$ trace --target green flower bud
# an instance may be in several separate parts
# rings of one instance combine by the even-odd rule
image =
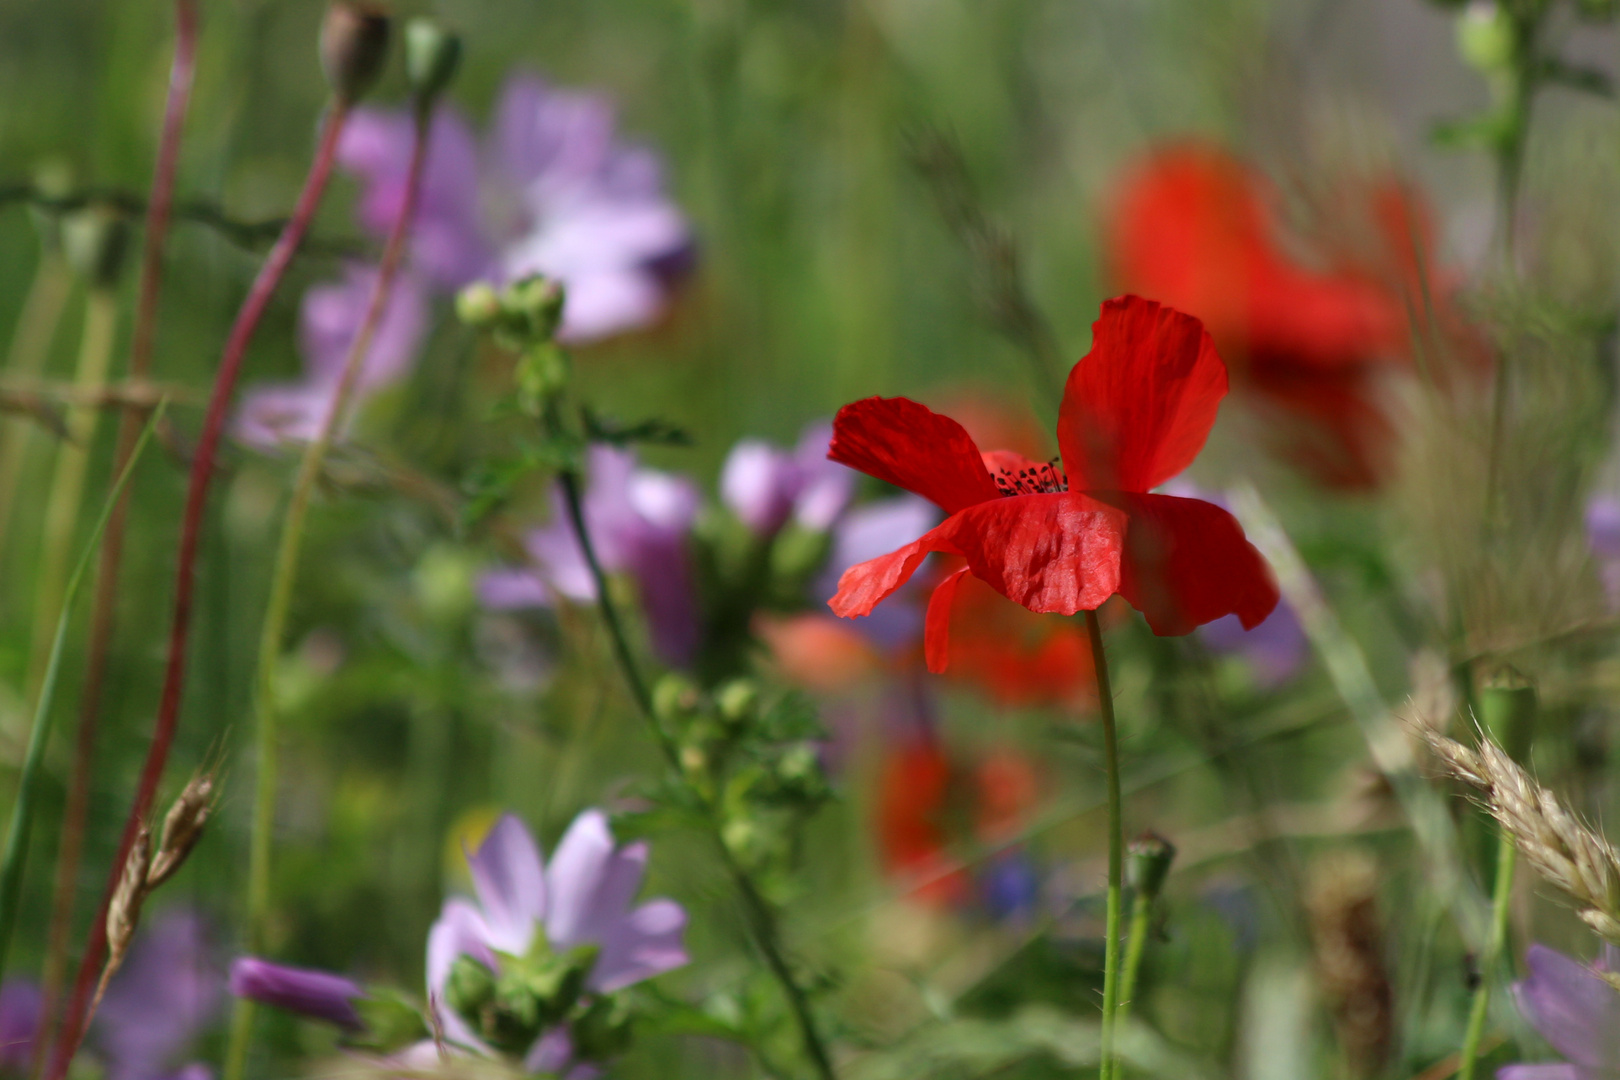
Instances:
[[[481,1014],[494,999],[496,986],[496,977],[489,967],[470,956],[462,955],[457,957],[453,963],[445,986],[444,1001],[452,1010],[476,1024]]]
[[[565,291],[560,281],[536,274],[515,282],[506,289],[502,301],[509,315],[523,322],[530,342],[550,341],[560,323],[565,299]]]
[[[448,544],[435,544],[426,550],[414,569],[412,580],[417,599],[424,613],[436,622],[450,623],[459,620],[471,610],[475,601],[474,582],[474,567],[463,550]]]
[[[328,8],[320,33],[319,52],[323,71],[332,90],[343,103],[351,104],[361,99],[375,84],[385,66],[390,34],[390,18],[383,8],[371,4],[339,0]]]
[[[653,691],[653,704],[654,714],[661,724],[671,728],[683,727],[693,716],[701,703],[701,694],[696,684],[686,677],[676,673],[668,673],[660,678]]]
[[[460,37],[447,30],[433,18],[416,17],[405,24],[405,66],[407,81],[420,109],[432,103],[451,82],[459,66],[462,51]]]
[[[786,792],[801,796],[817,796],[826,790],[819,757],[814,746],[808,743],[799,743],[787,748],[776,761],[773,772],[776,780]]]
[[[1167,839],[1153,832],[1148,832],[1131,841],[1128,850],[1127,879],[1132,888],[1151,903],[1160,895],[1176,853],[1176,849]]]
[[[463,323],[475,329],[484,330],[492,329],[500,324],[504,310],[501,300],[495,289],[488,282],[479,281],[466,286],[457,295],[455,305],[457,316]]]
[[[628,1002],[621,996],[598,997],[569,1025],[576,1056],[588,1061],[605,1061],[622,1053],[629,1048],[633,1040],[634,1013]]]
[[[1491,75],[1510,72],[1515,58],[1516,44],[1514,30],[1510,16],[1500,5],[1490,0],[1474,0],[1459,14],[1456,29],[1457,48],[1464,62],[1483,74]]]
[[[390,1054],[431,1036],[428,1024],[418,1008],[398,994],[386,991],[370,990],[366,996],[356,1000],[354,1004],[363,1024],[362,1033],[349,1039],[348,1044],[385,1054]]]
[[[752,679],[738,678],[723,685],[715,694],[715,700],[721,720],[729,726],[740,727],[756,716],[760,697],[759,687]]]
[[[124,215],[105,207],[90,207],[66,216],[60,225],[64,253],[69,263],[92,289],[108,289],[116,286],[129,248],[129,227]]]

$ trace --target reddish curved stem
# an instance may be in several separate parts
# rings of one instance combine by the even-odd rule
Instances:
[[[194,595],[196,559],[216,453],[235,386],[248,345],[276,289],[311,222],[334,163],[337,144],[347,113],[347,102],[336,101],[326,121],[312,166],[292,215],[255,280],[227,339],[192,464],[178,550],[174,607],[165,678],[151,744],[109,878],[108,885],[81,962],[48,1074],[48,1080],[62,1080],[85,1032],[87,1004],[106,951],[106,912],[136,834],[151,810],[177,727],[185,681],[190,619]]]
[[[97,723],[115,619],[118,583],[128,502],[126,492],[114,504],[101,550],[84,675],[75,752],[58,853],[46,959],[43,974],[42,1028],[36,1047],[41,1055],[55,1034],[88,808]],[[159,146],[145,222],[144,247],[129,366],[129,376],[140,381],[149,377],[162,276],[163,258],[172,205],[182,134],[194,79],[198,16],[196,0],[176,0],[174,51]],[[122,475],[141,431],[141,419],[132,409],[121,412],[112,476]]]

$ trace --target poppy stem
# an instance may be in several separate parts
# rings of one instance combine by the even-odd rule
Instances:
[[[42,980],[42,1027],[36,1043],[35,1076],[44,1063],[43,1051],[54,1038],[61,985],[66,972],[68,945],[88,812],[97,725],[114,629],[128,500],[121,496],[114,504],[102,542],[83,672],[75,753],[59,843],[47,951]],[[175,0],[175,42],[153,186],[145,217],[143,253],[131,341],[128,379],[147,381],[151,368],[165,251],[183,129],[194,77],[198,19],[197,0]],[[130,459],[143,426],[140,412],[124,409],[119,417],[113,472],[121,475]]]
[[[1124,846],[1117,727],[1106,655],[1100,624],[1095,609],[1084,612],[1094,666],[1103,733],[1107,794],[1109,854],[1106,912],[1105,966],[1099,1080],[1110,1080],[1117,1075],[1114,1046],[1120,998],[1121,938]]]
[[[1499,829],[1499,842],[1495,873],[1491,927],[1486,949],[1480,959],[1478,984],[1474,989],[1470,1012],[1456,1074],[1458,1080],[1473,1080],[1488,1012],[1491,988],[1507,938],[1509,909],[1516,866],[1516,849],[1511,836],[1506,830]]]
[[[178,547],[174,602],[165,677],[149,750],[111,869],[108,884],[79,967],[47,1073],[48,1080],[62,1080],[86,1033],[86,1008],[107,948],[106,914],[139,829],[150,814],[177,729],[184,690],[197,559],[208,496],[214,475],[215,457],[246,351],[274,294],[312,222],[336,158],[337,145],[348,114],[349,101],[338,96],[327,115],[311,167],[287,225],[257,275],[230,331],[219,365],[204,422],[193,457]]]
[[[247,897],[248,905],[247,952],[256,955],[265,952],[270,911],[271,859],[279,759],[278,702],[279,667],[309,508],[331,444],[341,428],[399,274],[420,193],[425,162],[430,110],[418,107],[414,114],[413,140],[402,206],[389,234],[364,314],[346,355],[340,378],[317,435],[306,444],[290,495],[273,569],[258,650],[258,666],[254,692],[254,709],[257,722],[255,796],[251,833]],[[225,1080],[242,1080],[251,1043],[254,1002],[245,996],[236,998],[224,1071]]]
[[[738,863],[724,841],[714,817],[714,807],[707,795],[693,791],[703,802],[709,834],[741,898],[751,936],[787,1000],[800,1030],[801,1042],[819,1080],[836,1080],[836,1074],[824,1039],[815,1020],[808,993],[799,983],[787,958],[774,912],[743,866]],[[674,776],[681,776],[679,748],[654,713],[650,691],[631,649],[617,605],[612,600],[607,581],[585,519],[579,474],[573,469],[563,469],[558,476],[570,523],[586,563],[596,592],[598,608],[613,644],[615,654],[630,690]],[[547,421],[555,427],[554,414]]]

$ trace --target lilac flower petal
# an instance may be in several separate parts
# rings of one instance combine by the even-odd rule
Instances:
[[[108,1059],[108,1074],[114,1080],[148,1080],[172,1062],[214,1018],[222,997],[224,979],[214,960],[206,927],[200,916],[186,909],[170,909],[147,922],[119,973],[110,984],[97,1016],[96,1040]]]
[[[599,810],[581,812],[560,841],[546,874],[550,903],[546,927],[549,940],[559,949],[568,949],[599,938],[604,927],[625,916],[641,880],[646,858],[645,845],[635,845],[618,852],[606,818]]]
[[[191,1062],[177,1070],[159,1079],[162,1080],[213,1080],[214,1072],[208,1064],[201,1062]]]
[[[664,305],[663,290],[655,277],[639,269],[571,271],[544,257],[529,257],[522,252],[512,257],[508,265],[521,271],[510,276],[521,277],[529,273],[540,272],[563,280],[567,288],[567,299],[557,337],[564,344],[583,345],[648,325],[658,317]]]
[[[310,381],[335,384],[340,377],[350,350],[371,303],[378,276],[377,268],[352,264],[341,281],[313,287],[305,292],[300,311],[300,340]],[[426,297],[414,276],[407,272],[397,276],[356,385],[367,390],[398,380],[410,367],[425,327]]]
[[[759,535],[771,535],[785,522],[791,511],[795,491],[796,471],[790,456],[764,440],[746,439],[737,443],[729,453],[722,468],[719,484],[721,500],[750,530]]]
[[[1520,1064],[1505,1066],[1496,1071],[1496,1080],[1594,1080],[1574,1065],[1561,1063],[1547,1064]]]
[[[1227,616],[1199,627],[1199,638],[1215,653],[1241,656],[1250,666],[1256,683],[1267,690],[1279,687],[1297,675],[1310,655],[1309,642],[1291,606],[1283,600],[1264,621],[1250,630],[1245,630],[1236,616]]]
[[[593,94],[554,90],[534,74],[517,74],[508,80],[497,106],[492,132],[494,164],[525,187],[542,185],[541,194],[553,194],[555,189],[579,186],[604,166],[611,150],[615,124],[612,106],[605,97]]]
[[[912,542],[940,522],[940,512],[931,502],[906,494],[861,505],[845,513],[833,529],[831,550],[825,568],[811,587],[814,598],[823,605],[836,591],[839,578],[845,569]],[[920,600],[922,585],[917,579],[903,588],[914,602],[890,602],[879,606],[868,617],[846,623],[874,644],[887,649],[901,648],[915,642],[922,632],[924,612]]]
[[[1585,518],[1588,543],[1594,555],[1604,559],[1620,558],[1620,498],[1606,495],[1593,497],[1588,503]]]
[[[362,1022],[354,1001],[366,995],[361,986],[350,979],[328,972],[276,964],[257,957],[246,956],[234,961],[230,973],[230,990],[233,995],[270,1005],[296,1014],[323,1021],[351,1030],[361,1029]]]
[[[446,902],[429,932],[426,963],[428,996],[448,1041],[481,1049],[483,1045],[466,1022],[443,1003],[443,994],[452,967],[459,956],[467,955],[495,969],[497,963],[490,946],[491,935],[484,916],[466,900],[453,899]]]
[[[806,427],[794,452],[794,460],[800,474],[800,488],[794,499],[794,518],[802,526],[820,533],[829,530],[843,513],[854,495],[857,474],[847,467],[828,459],[833,426],[826,421]]]
[[[559,1075],[565,1072],[572,1062],[574,1053],[572,1040],[567,1027],[559,1026],[546,1031],[532,1046],[524,1060],[524,1071],[530,1074],[544,1074]]]
[[[551,606],[552,592],[532,569],[508,569],[487,572],[480,576],[477,587],[479,601],[485,608],[496,611]]]
[[[628,479],[628,501],[636,513],[650,528],[670,536],[682,536],[691,529],[701,505],[701,497],[694,483],[684,477],[649,469],[638,469]]]
[[[1539,1032],[1559,1053],[1584,1069],[1611,1070],[1620,1059],[1620,993],[1588,967],[1556,951],[1537,944],[1530,947],[1527,958],[1530,977],[1515,984],[1513,990],[1521,1012]]]
[[[547,900],[544,870],[540,852],[528,830],[518,818],[509,814],[502,816],[477,850],[468,860],[488,931],[487,942],[492,949],[520,955],[527,951],[532,941],[536,926],[545,916]]]
[[[330,404],[334,388],[301,383],[259,385],[247,391],[232,425],[232,436],[243,445],[265,452],[274,452],[289,443],[307,442],[317,435]]]
[[[672,900],[660,899],[647,902],[634,910],[602,939],[602,951],[589,981],[590,988],[601,993],[609,993],[683,965],[690,961],[682,941],[687,918],[684,908]]]
[[[42,998],[38,986],[29,980],[8,977],[0,987],[0,1068],[8,1072],[22,1073],[30,1067],[36,1037],[41,1018]]]

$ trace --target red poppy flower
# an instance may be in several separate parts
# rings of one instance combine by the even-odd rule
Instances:
[[[1424,211],[1401,185],[1390,182],[1347,189],[1330,216],[1350,222],[1319,267],[1305,265],[1279,239],[1267,208],[1268,190],[1262,176],[1221,149],[1205,144],[1184,144],[1157,151],[1131,173],[1107,216],[1106,243],[1115,285],[1155,298],[1204,320],[1242,385],[1267,409],[1278,440],[1291,459],[1331,486],[1361,489],[1376,484],[1386,472],[1393,431],[1380,394],[1382,375],[1410,358],[1410,311],[1427,309],[1444,295],[1428,263],[1429,229]]]
[[[1093,348],[1070,372],[1057,423],[1061,463],[1040,464],[1008,451],[982,452],[958,423],[906,398],[870,398],[845,406],[836,416],[830,458],[934,501],[950,516],[912,544],[846,570],[829,605],[841,617],[863,616],[908,580],[931,551],[962,556],[968,566],[946,577],[932,594],[925,621],[925,657],[932,672],[948,667],[950,607],[962,579],[970,573],[1031,611],[1068,614],[1095,609],[1117,592],[1145,615],[1156,634],[1181,634],[1232,612],[1249,628],[1263,620],[1279,599],[1268,568],[1229,513],[1208,502],[1149,493],[1189,465],[1202,447],[1227,389],[1227,372],[1208,334],[1196,319],[1137,296],[1108,300],[1093,328]]]

